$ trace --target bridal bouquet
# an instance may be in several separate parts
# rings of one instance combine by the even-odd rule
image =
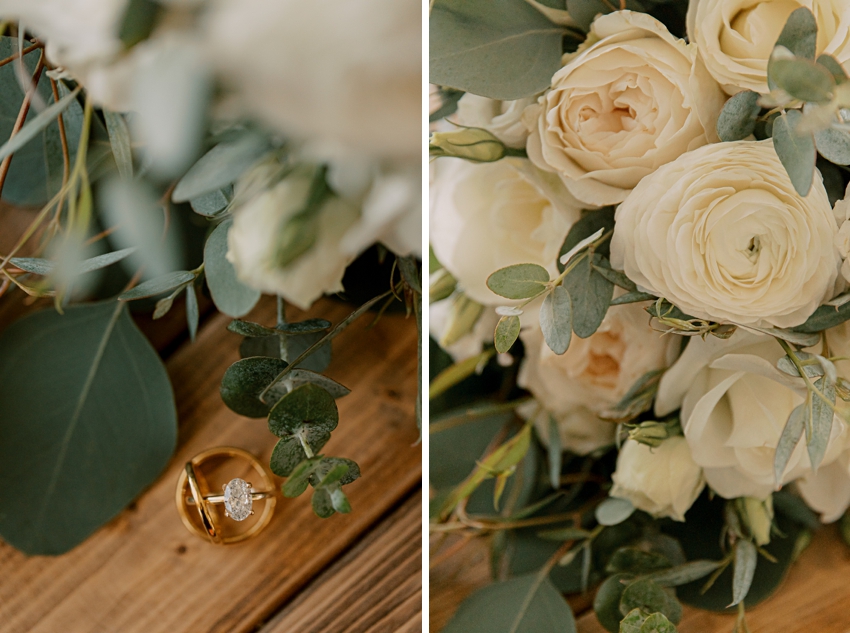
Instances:
[[[430,15],[431,143],[431,429],[433,550],[456,551],[465,538],[489,537],[494,582],[467,600],[444,631],[575,631],[572,612],[560,594],[596,590],[593,607],[600,623],[611,632],[674,632],[684,604],[738,614],[736,631],[747,631],[745,609],[772,594],[820,524],[841,520],[850,504],[850,258],[850,169],[850,6],[842,0],[487,0],[434,0]]]
[[[191,339],[209,302],[233,320],[227,329],[243,337],[240,360],[221,378],[223,402],[243,417],[268,418],[269,431],[280,438],[271,461],[272,471],[288,480],[283,493],[295,497],[312,487],[314,512],[322,517],[352,510],[341,487],[361,475],[354,460],[320,454],[339,418],[335,401],[349,391],[320,373],[330,361],[330,341],[359,315],[400,300],[418,317],[420,308],[421,204],[421,9],[418,2],[289,0],[0,0],[0,191],[3,205],[27,222],[1,221],[0,290],[4,302],[48,299],[54,306],[25,316],[0,334],[0,483],[5,491],[0,506],[0,536],[29,554],[65,553],[118,513],[158,476],[174,451],[177,430],[174,397],[164,365],[129,315],[130,308],[162,317],[179,303],[184,305]],[[321,319],[289,322],[286,305],[306,310],[319,296],[344,292],[363,306],[338,325]],[[243,321],[263,292],[278,296],[278,322],[262,324]]]

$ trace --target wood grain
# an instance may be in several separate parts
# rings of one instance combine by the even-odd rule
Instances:
[[[173,499],[177,474],[187,459],[203,449],[224,444],[243,447],[267,461],[275,441],[263,420],[245,419],[224,408],[217,389],[225,368],[238,358],[239,337],[225,331],[228,318],[218,315],[206,322],[195,344],[186,344],[166,362],[174,386],[181,426],[177,453],[160,479],[131,507],[73,551],[57,558],[24,556],[5,544],[0,545],[0,632],[5,633],[121,633],[240,632],[253,630],[292,598],[420,484],[421,456],[412,410],[416,392],[416,329],[413,322],[392,314],[384,317],[374,329],[365,330],[366,318],[351,327],[334,342],[335,358],[328,375],[354,390],[339,402],[340,426],[323,452],[356,459],[364,476],[346,488],[355,512],[323,521],[312,514],[308,494],[294,500],[280,499],[272,524],[262,535],[241,545],[216,547],[189,534],[180,522]],[[336,322],[351,312],[349,306],[322,300],[309,314]],[[265,300],[249,318],[266,324],[274,321],[274,304]]]
[[[841,540],[834,526],[827,526],[816,534],[811,545],[792,567],[784,583],[771,598],[747,612],[747,622],[752,633],[850,633],[850,549]],[[480,540],[474,542],[450,563],[444,563],[431,571],[430,612],[432,633],[440,631],[462,601],[471,591],[488,583],[486,543]],[[736,616],[713,613],[686,607],[682,621],[677,628],[680,633],[733,633]],[[604,628],[599,624],[588,600],[578,602],[570,600],[577,617],[577,633],[606,633]],[[758,564],[770,564],[761,559]]]
[[[309,631],[313,633],[411,633],[422,630],[421,542],[422,500],[421,492],[417,491],[355,547],[314,581],[298,598],[261,629],[259,633],[291,633],[295,631]]]

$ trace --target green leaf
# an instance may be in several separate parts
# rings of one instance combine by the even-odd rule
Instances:
[[[77,270],[77,274],[83,274],[104,268],[122,260],[134,252],[134,248],[129,248],[101,255],[82,261]],[[11,258],[10,263],[25,271],[40,275],[48,275],[55,269],[55,262],[50,260],[39,258]]]
[[[619,633],[640,633],[641,628],[646,619],[646,617],[641,609],[636,608],[629,612],[620,623]]]
[[[525,263],[501,268],[490,275],[487,280],[487,285],[495,294],[511,299],[524,299],[533,297],[543,292],[550,279],[548,271],[540,265]]]
[[[756,567],[758,554],[755,545],[749,540],[741,539],[736,542],[734,552],[733,593],[733,602],[728,606],[734,606],[743,601],[746,597],[752,584]]]
[[[277,331],[273,328],[269,328],[256,323],[235,319],[228,324],[227,331],[246,337],[256,337],[258,338],[272,336],[277,336]]]
[[[324,319],[318,318],[313,318],[297,322],[289,323],[281,323],[276,326],[276,330],[292,334],[303,334],[322,333],[328,331],[332,327],[332,323]]]
[[[589,31],[591,24],[596,17],[601,14],[607,14],[619,9],[620,5],[619,0],[615,2],[610,2],[610,0],[566,0],[566,7],[570,17],[574,19],[580,28],[585,31]],[[627,0],[625,4],[625,9],[633,11],[646,12],[647,5],[636,0]]]
[[[663,613],[655,613],[648,616],[640,628],[639,633],[676,633],[676,628]]]
[[[39,113],[35,118],[28,120],[17,134],[0,147],[0,161],[15,153],[31,141],[41,132],[58,118],[60,114],[73,104],[80,89],[79,87],[56,103],[52,104]]]
[[[626,586],[623,581],[631,580],[633,576],[626,574],[615,574],[606,579],[599,588],[594,599],[593,607],[600,624],[611,633],[618,633],[622,616],[620,609],[620,601]]]
[[[269,430],[274,434],[280,437],[298,433],[302,426],[307,427],[311,433],[329,433],[335,429],[339,420],[337,407],[333,396],[325,390],[315,384],[307,383],[295,389],[280,399],[272,409],[269,415]]]
[[[320,464],[310,475],[310,483],[314,486],[323,486],[335,484],[342,486],[350,484],[361,476],[359,465],[350,459],[334,457],[327,457],[322,460]],[[336,471],[340,472],[339,478],[328,477]]]
[[[553,352],[558,355],[564,354],[569,347],[572,331],[572,312],[570,295],[563,286],[556,286],[551,293],[547,294],[541,306],[539,318],[543,336],[546,343]]]
[[[773,126],[773,140],[776,153],[786,170],[796,191],[802,196],[806,196],[811,188],[813,179],[816,154],[814,139],[811,134],[798,135],[795,131],[802,115],[798,110],[790,110],[775,118]]]
[[[565,277],[563,284],[569,294],[572,307],[572,327],[575,334],[581,338],[587,338],[596,332],[604,319],[611,302],[614,290],[614,284],[594,270],[592,264],[600,267],[605,260],[600,254],[594,253],[592,262],[586,255]]]
[[[623,272],[614,270],[606,266],[599,266],[594,264],[593,267],[594,271],[598,273],[615,285],[628,291],[628,294],[633,294],[637,292],[637,287]],[[657,298],[653,295],[649,295],[653,298]],[[616,300],[613,300],[612,303],[613,305]]]
[[[614,229],[615,207],[605,207],[601,209],[585,212],[579,220],[571,227],[559,252],[557,264],[559,272],[563,272],[566,268],[560,261],[562,257],[571,251],[580,243],[597,232],[601,229],[606,233]],[[607,258],[610,253],[610,240],[606,240],[595,249],[595,253]],[[609,268],[611,266],[602,266]]]
[[[832,128],[827,129],[814,132],[815,141],[818,152],[826,159],[838,165],[850,165],[850,134],[845,131]]]
[[[118,34],[119,38],[127,49],[146,39],[152,33],[163,10],[163,6],[153,0],[128,0]]]
[[[522,0],[436,0],[432,6],[429,20],[430,60],[429,81],[433,84],[449,87],[500,100],[512,100],[530,96],[543,91],[549,86],[553,75],[561,66],[562,40],[565,31],[552,23],[534,8]]]
[[[792,59],[780,59],[771,60],[769,67],[770,77],[777,87],[783,90],[795,98],[805,102],[811,102],[821,104],[827,104],[832,100],[835,87],[835,81],[831,73],[824,67],[810,60],[798,58]]]
[[[793,328],[793,331],[805,333],[817,333],[831,328],[841,324],[850,319],[850,301],[838,307],[827,305],[823,305],[816,309],[814,313],[802,324]]]
[[[175,271],[144,282],[126,291],[119,295],[118,299],[122,301],[128,301],[156,296],[172,291],[194,281],[195,276],[192,272],[184,271]]]
[[[795,56],[813,60],[816,54],[817,36],[818,27],[815,17],[809,9],[802,7],[791,13],[777,41],[775,46],[783,46],[791,51]]]
[[[696,560],[677,566],[648,574],[647,577],[651,579],[659,585],[669,587],[683,585],[705,577],[716,570],[723,564],[722,561]]]
[[[288,359],[296,360],[305,352],[326,335],[324,331],[320,330],[311,332],[284,334],[284,342]],[[297,364],[296,367],[317,372],[324,371],[331,362],[332,354],[332,343],[328,342],[314,350]]]
[[[781,485],[784,472],[791,455],[793,451],[800,439],[806,426],[806,422],[808,415],[808,409],[805,403],[796,407],[791,413],[785,425],[776,448],[774,460],[774,473],[777,486]]]
[[[569,606],[548,578],[540,579],[538,574],[529,574],[489,585],[477,591],[461,604],[454,616],[443,629],[443,633],[576,633],[575,621]]]
[[[560,490],[560,479],[562,468],[562,458],[563,458],[560,433],[557,420],[550,414],[548,424],[548,444],[549,476],[550,485],[556,490]]]
[[[110,302],[67,307],[63,316],[49,309],[23,317],[0,335],[0,427],[4,438],[0,445],[0,480],[5,491],[0,519],[0,534],[6,542],[30,555],[56,555],[69,551],[117,514],[160,475],[175,448],[177,431],[175,403],[167,372],[155,350],[136,327],[123,304]]]
[[[569,527],[567,528],[562,528],[542,531],[537,533],[539,537],[547,540],[562,541],[583,540],[588,538],[591,536],[591,532],[578,528]]]
[[[133,178],[133,167],[132,146],[129,128],[122,114],[103,108],[103,113],[112,151],[119,174],[122,179],[129,179]]]
[[[809,456],[813,471],[816,473],[825,454],[829,442],[834,416],[833,411],[829,404],[835,404],[835,384],[824,377],[814,383],[826,399],[826,401],[818,395],[810,394],[810,401],[808,413],[810,417],[812,433],[807,445]]]
[[[645,551],[637,547],[628,546],[617,549],[608,561],[605,572],[612,573],[627,573],[635,575],[646,574],[671,567],[670,561],[664,556],[656,552]]]
[[[836,83],[840,84],[845,82],[848,80],[848,76],[839,62],[832,56],[828,54],[822,54],[817,58],[816,63],[827,69],[832,75]]]
[[[214,217],[226,209],[230,203],[232,195],[232,186],[224,187],[196,197],[190,200],[190,205],[195,212],[205,217]]]
[[[237,277],[234,266],[226,257],[228,248],[227,243],[227,236],[233,220],[227,220],[217,226],[207,239],[204,250],[204,269],[211,296],[217,308],[222,312],[232,317],[239,317],[248,313],[256,304],[261,294],[260,292],[243,284]]]
[[[327,489],[321,488],[316,490],[315,489],[312,499],[312,507],[316,515],[321,518],[328,518],[334,514],[335,512],[330,492]]]
[[[331,504],[335,511],[341,513],[350,513],[352,509],[348,499],[342,489],[338,488],[330,491]]]
[[[309,479],[313,473],[320,467],[324,460],[323,456],[316,456],[316,457],[304,460],[297,464],[291,471],[282,489],[284,496],[289,497],[296,497],[303,493],[308,487]]]
[[[439,342],[441,346],[448,347],[473,331],[474,327],[484,310],[483,305],[471,299],[463,293],[458,293],[452,298],[447,321]]]
[[[639,578],[626,587],[620,599],[620,612],[624,616],[634,609],[640,609],[648,613],[658,612],[664,614],[671,622],[678,623],[682,616],[682,608],[677,599],[652,580],[647,578]]]
[[[627,304],[648,301],[650,300],[655,301],[658,297],[652,294],[638,291],[632,291],[634,292],[629,292],[612,299],[609,306],[623,305]]]
[[[193,284],[189,284],[186,289],[186,300],[187,320],[190,336],[190,340],[194,342],[196,337],[200,318],[198,302],[196,292]]]
[[[429,398],[432,399],[437,397],[451,387],[458,384],[468,377],[472,376],[478,366],[486,364],[495,353],[495,349],[484,350],[480,355],[470,357],[452,365],[441,372],[432,380],[429,389]]]
[[[348,472],[349,468],[348,464],[340,463],[333,466],[328,473],[324,475],[318,483],[316,487],[326,487],[337,483]]]
[[[495,331],[494,339],[496,350],[500,353],[505,353],[509,351],[517,339],[520,331],[521,324],[518,316],[502,316],[497,324]]]
[[[232,410],[238,414],[253,418],[261,418],[267,416],[271,410],[271,406],[259,400],[259,395],[288,364],[280,359],[261,357],[254,357],[240,360],[231,365],[226,371],[222,379],[220,394],[225,404]]]
[[[250,167],[269,151],[268,141],[259,135],[246,134],[234,141],[221,143],[215,146],[195,163],[176,185],[172,197],[173,202],[187,202],[205,194],[224,188],[234,182]]]
[[[267,398],[269,402],[275,402],[288,393],[302,385],[307,384],[314,384],[320,387],[329,393],[335,398],[340,398],[349,394],[350,390],[346,387],[330,378],[319,373],[304,369],[299,368],[291,371],[286,380],[275,385],[268,393]]]
[[[613,526],[623,522],[631,516],[634,512],[635,508],[629,500],[614,497],[608,497],[599,504],[595,510],[595,518],[600,525],[607,526]]]
[[[273,473],[281,477],[290,477],[297,466],[308,459],[299,438],[290,435],[279,439],[273,450],[270,460],[270,467]],[[300,481],[286,482],[290,486],[284,490],[285,496],[291,497],[300,495],[307,488],[307,480],[306,476],[303,480],[303,488]],[[310,444],[315,453],[319,451],[330,437],[328,433],[325,442],[316,441],[315,445]],[[316,440],[321,438],[312,438]]]
[[[716,130],[720,140],[725,142],[742,140],[753,134],[761,108],[758,103],[759,94],[750,90],[744,90],[736,94],[727,100],[719,116],[716,126]]]

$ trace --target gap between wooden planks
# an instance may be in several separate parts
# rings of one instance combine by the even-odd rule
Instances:
[[[293,598],[394,507],[420,486],[421,456],[413,414],[417,379],[416,324],[398,315],[386,315],[373,330],[365,330],[369,316],[356,323],[334,341],[334,360],[327,374],[352,389],[352,394],[339,401],[340,424],[323,453],[351,457],[361,465],[363,477],[346,488],[355,511],[323,521],[312,514],[308,495],[292,500],[280,498],[273,522],[260,537],[239,545],[218,548],[187,533],[179,519],[173,501],[176,478],[187,458],[211,446],[234,445],[248,449],[267,462],[276,439],[268,432],[265,420],[250,420],[232,413],[222,403],[217,389],[226,366],[238,359],[239,337],[224,330],[229,319],[219,314],[205,323],[194,345],[185,345],[166,363],[174,386],[180,422],[179,447],[166,472],[134,505],[70,553],[56,558],[24,556],[7,545],[0,545],[0,632],[5,633],[122,633],[239,632],[252,630]],[[308,315],[337,322],[350,312],[350,306],[322,300]],[[265,300],[248,318],[266,324],[274,323],[274,302]]]
[[[747,620],[752,633],[850,633],[850,549],[840,539],[835,526],[827,526],[816,534],[811,545],[791,568],[787,578],[771,598],[748,611]],[[444,562],[431,571],[431,633],[437,633],[444,627],[462,600],[475,590],[489,583],[488,551],[484,539],[476,539],[450,564]],[[734,615],[718,614],[685,607],[683,620],[677,627],[678,633],[733,633],[736,619]],[[588,600],[582,605],[571,596],[577,619],[577,633],[607,633],[599,623]],[[760,557],[759,566],[772,564]]]

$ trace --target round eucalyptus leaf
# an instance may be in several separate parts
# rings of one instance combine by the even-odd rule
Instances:
[[[850,134],[844,131],[831,128],[815,132],[814,136],[818,152],[826,159],[838,165],[850,165]]]
[[[63,316],[49,309],[26,316],[0,334],[0,485],[4,491],[0,534],[8,543],[30,555],[56,555],[70,550],[111,519],[160,475],[175,448],[177,431],[175,403],[168,375],[157,353],[132,322],[123,303],[107,302],[67,307]]]
[[[678,623],[682,616],[682,609],[681,605],[674,596],[652,580],[647,578],[640,578],[627,585],[620,599],[620,611],[623,616],[637,608],[649,613],[659,612],[664,614],[671,622]]]
[[[608,497],[597,506],[595,512],[596,519],[602,526],[614,526],[626,520],[635,512],[635,508],[629,500],[616,497]]]
[[[227,326],[227,330],[233,333],[246,337],[265,337],[275,335],[275,330],[256,323],[239,320],[234,320]]]
[[[524,263],[501,268],[490,275],[486,282],[490,290],[499,295],[511,299],[523,299],[532,297],[543,291],[550,278],[548,271],[538,264]]]
[[[221,397],[226,405],[232,410],[238,414],[253,418],[262,418],[269,414],[271,406],[260,401],[259,395],[288,364],[280,359],[264,357],[252,357],[240,360],[231,365],[225,372],[220,388]]]
[[[314,432],[320,432],[329,433],[336,428],[338,421],[338,412],[334,398],[329,392],[315,384],[307,383],[295,389],[280,399],[274,406],[269,415],[269,428],[272,433],[280,437],[285,435],[294,434],[303,426]]]
[[[620,611],[620,602],[626,586],[623,581],[630,580],[633,576],[626,574],[614,574],[605,580],[600,586],[594,599],[593,608],[599,622],[609,633],[618,633],[622,615]]]
[[[797,134],[796,129],[803,115],[797,110],[791,110],[775,118],[773,126],[773,140],[776,153],[785,168],[796,191],[802,196],[807,196],[811,188],[813,179],[817,153],[816,152],[813,134]]]
[[[602,229],[606,232],[613,229],[614,225],[615,207],[605,207],[600,209],[586,212],[581,217],[571,228],[566,237],[557,257],[557,264],[559,272],[563,272],[565,267],[560,261],[562,256],[568,253],[581,242]],[[595,249],[595,253],[608,258],[610,251],[610,240],[606,240]]]
[[[247,314],[256,304],[261,294],[260,292],[243,284],[237,277],[234,266],[226,258],[228,248],[227,243],[227,235],[233,220],[227,220],[216,227],[207,239],[204,250],[204,259],[206,279],[213,301],[218,309],[229,316],[237,318]]]
[[[328,457],[323,459],[317,468],[310,474],[310,484],[316,486],[324,486],[333,483],[337,483],[342,486],[350,484],[361,476],[359,465],[352,460],[346,458]],[[344,471],[340,469],[340,473],[338,478],[328,477],[341,466],[345,467]]]
[[[321,518],[327,518],[333,515],[336,511],[333,506],[330,492],[323,488],[315,489],[312,499],[312,506],[315,514]]]
[[[282,477],[289,477],[295,468],[307,458],[306,454],[298,438],[290,435],[279,439],[273,451],[270,461],[270,467],[273,473]],[[327,433],[320,437],[310,438],[315,441],[310,442],[311,449],[316,453],[321,449],[330,437]]]
[[[519,316],[502,316],[497,325],[495,332],[494,341],[496,349],[499,353],[504,353],[508,352],[519,336],[521,325]]]
[[[743,140],[754,132],[758,116],[761,110],[758,104],[759,94],[750,90],[745,90],[738,93],[727,100],[718,118],[716,129],[719,138],[725,142]]]

